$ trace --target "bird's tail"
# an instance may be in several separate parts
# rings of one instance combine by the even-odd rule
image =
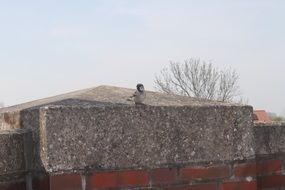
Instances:
[[[130,97],[125,100],[129,101],[133,101],[133,96]]]

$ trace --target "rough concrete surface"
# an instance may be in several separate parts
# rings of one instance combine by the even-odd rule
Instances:
[[[24,171],[25,171],[24,147],[24,134],[27,132],[24,130],[0,130],[0,146],[1,144],[0,151],[0,175],[2,175],[19,172]]]
[[[283,123],[258,123],[260,124],[255,124],[254,130],[254,134],[256,146],[256,154],[262,155],[267,154],[285,153],[285,124]]]
[[[46,169],[50,172],[64,170],[91,168],[113,168],[152,167],[193,162],[214,161],[226,161],[249,158],[254,156],[252,137],[251,124],[251,108],[247,107],[226,107],[220,106],[210,107],[206,106],[192,107],[164,107],[142,106],[115,106],[97,106],[86,107],[78,106],[48,106],[41,109],[41,113],[45,119],[42,119],[41,131],[45,134],[45,139],[42,145],[42,160]]]
[[[99,87],[71,93],[7,108],[0,109],[0,121],[2,128],[25,128],[33,130],[34,151],[31,157],[34,169],[39,170],[43,169],[51,173],[70,170],[76,170],[98,168],[108,169],[115,168],[150,167],[188,163],[239,160],[254,157],[252,123],[252,107],[204,100],[186,97],[169,95],[153,92],[147,92],[147,97],[144,105],[137,106],[132,102],[126,100],[135,90],[106,86]],[[6,113],[6,121],[4,115]]]

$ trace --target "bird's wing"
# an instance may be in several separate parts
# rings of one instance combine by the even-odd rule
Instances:
[[[137,92],[136,90],[132,96],[133,97],[140,95],[139,94],[138,90]]]
[[[137,97],[137,91],[135,91],[132,96],[131,96],[126,100],[131,101],[132,101],[132,97],[133,99],[136,95]]]

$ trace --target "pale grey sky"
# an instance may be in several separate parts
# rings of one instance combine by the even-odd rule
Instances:
[[[84,0],[80,1],[64,0],[58,1],[54,0],[44,1],[29,0],[25,1],[12,0],[10,1],[0,1],[0,84],[1,88],[0,99],[7,106],[72,91],[105,84],[134,88],[137,82],[143,82],[147,89],[153,89],[154,75],[171,61],[182,61],[192,57],[211,61],[218,67],[231,67],[237,70],[240,76],[240,85],[243,95],[255,109],[263,109],[285,115],[285,74],[285,27],[284,23],[285,13],[285,1],[281,0],[203,0],[199,1],[189,0],[146,0],[142,1],[134,0]]]

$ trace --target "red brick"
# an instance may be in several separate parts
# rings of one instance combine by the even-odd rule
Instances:
[[[60,175],[50,176],[50,190],[80,190],[81,188],[81,176],[78,174],[62,174],[64,175]]]
[[[261,188],[268,188],[281,187],[285,187],[285,175],[276,175],[272,176],[262,176],[257,178],[258,182],[258,187]]]
[[[248,181],[240,181],[238,182],[227,182],[223,183],[222,190],[257,190],[257,185],[256,181],[246,182]]]
[[[26,186],[25,182],[13,182],[15,183],[0,184],[0,190],[26,190]]]
[[[147,171],[145,170],[131,170],[127,171],[122,171],[102,172],[95,173],[87,178],[87,186],[90,188],[107,188],[118,187],[135,186],[146,185],[148,182]]]
[[[217,190],[217,185],[215,184],[196,184],[198,185],[184,186],[177,186],[165,188],[165,190]]]
[[[282,164],[280,160],[268,160],[270,161],[265,161],[260,163],[259,161],[257,164],[257,174],[263,174],[267,173],[280,172],[281,170]]]
[[[190,190],[216,190],[217,189],[217,185],[215,184],[201,184],[197,185],[194,185],[190,186]]]
[[[247,163],[243,164],[239,164],[234,167],[234,175],[238,177],[255,176],[256,176],[257,171],[256,164],[257,163]]]
[[[181,169],[181,178],[185,180],[200,179],[212,179],[228,177],[230,175],[229,171],[229,167],[225,166],[217,166],[213,167],[209,167],[193,168],[185,168]]]
[[[177,179],[177,173],[176,169],[160,168],[158,169],[156,169],[152,170],[151,176],[152,182],[153,184],[173,182]]]
[[[32,181],[32,185],[34,190],[50,190],[49,176],[41,176],[34,178]]]
[[[260,162],[256,163],[249,163],[236,165],[234,168],[234,172],[235,176],[240,177],[250,176],[254,176],[267,173],[280,172],[281,170],[281,165],[282,165],[280,160],[271,160],[269,161]]]

